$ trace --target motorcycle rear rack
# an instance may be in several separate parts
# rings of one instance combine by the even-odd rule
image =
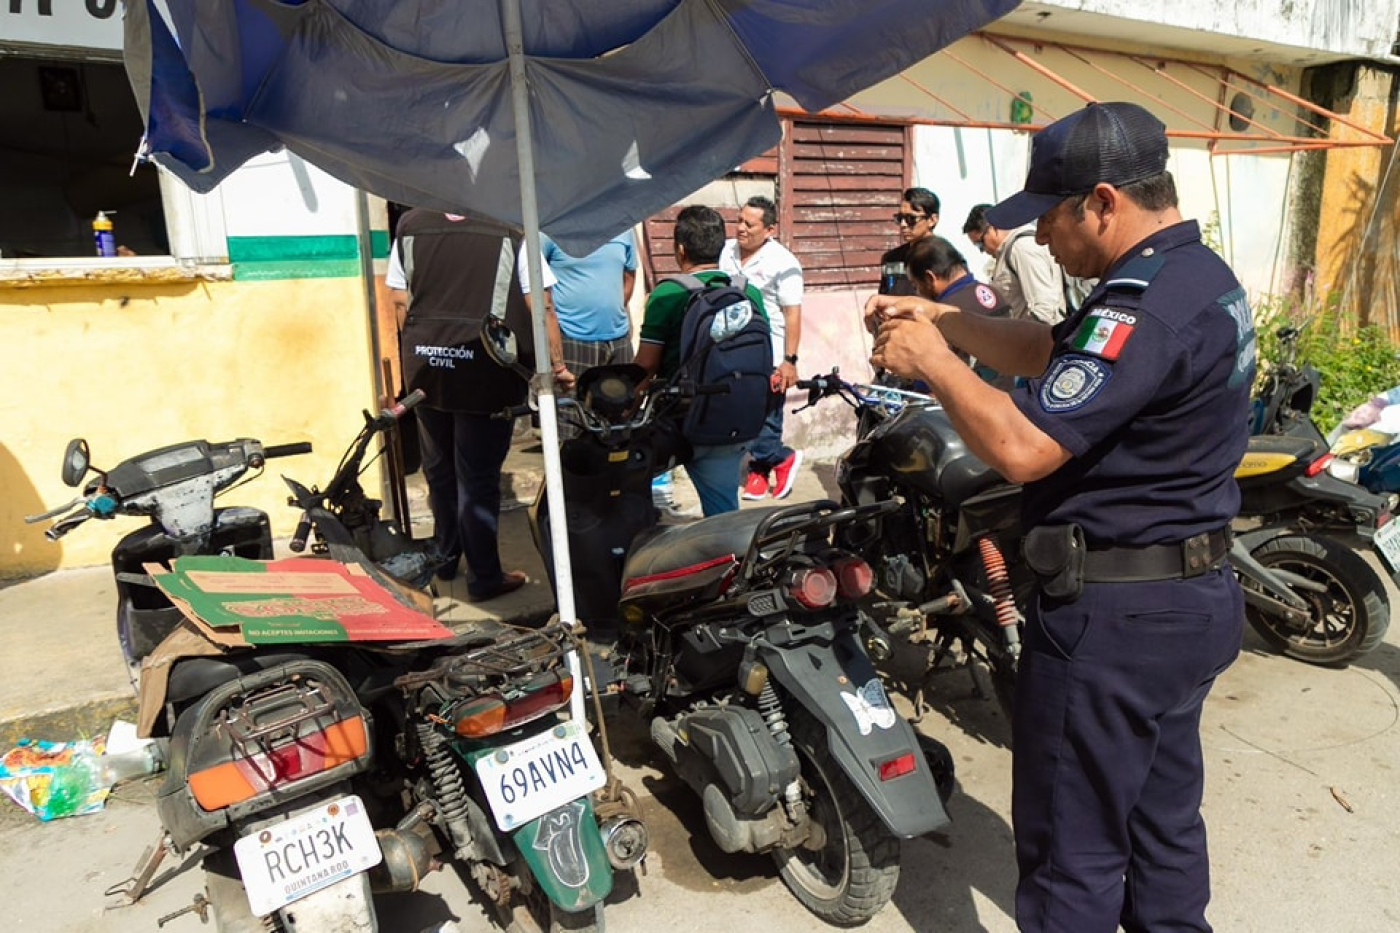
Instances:
[[[864,505],[843,507],[830,500],[818,500],[775,510],[760,521],[741,563],[740,585],[746,589],[757,581],[770,579],[774,569],[783,565],[797,549],[802,540],[841,524],[872,519],[898,510],[900,502],[890,500]]]
[[[566,635],[562,628],[553,625],[540,630],[501,626],[508,634],[482,646],[440,658],[430,669],[401,676],[394,683],[401,688],[411,688],[438,681],[455,682],[474,676],[509,680],[553,668],[563,663]]]
[[[302,724],[311,721],[340,720],[334,700],[327,696],[321,684],[299,680],[277,685],[234,708],[222,710],[220,717],[224,721],[231,746],[257,770],[255,753],[271,754],[273,739],[281,735],[296,734]],[[276,706],[280,704],[293,704],[297,707],[285,715],[262,724],[253,722],[254,707]]]

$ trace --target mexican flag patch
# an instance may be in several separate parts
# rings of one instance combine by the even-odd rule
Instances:
[[[1116,360],[1134,330],[1137,320],[1134,314],[1108,308],[1094,309],[1081,324],[1072,341],[1072,346],[1080,351],[1098,356],[1107,360]]]

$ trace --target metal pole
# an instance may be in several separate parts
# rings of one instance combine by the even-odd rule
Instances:
[[[529,277],[536,300],[532,301],[532,330],[534,338],[541,436],[545,471],[546,496],[550,515],[550,542],[555,573],[555,591],[560,621],[572,628],[577,621],[574,600],[554,387],[544,309],[544,283],[528,98],[529,94],[524,58],[522,25],[519,0],[502,0],[502,12],[511,81],[511,89],[519,165],[522,222],[524,229]],[[585,720],[582,689],[573,691],[571,714],[580,722]],[[584,683],[577,653],[570,652],[569,665],[576,684]]]

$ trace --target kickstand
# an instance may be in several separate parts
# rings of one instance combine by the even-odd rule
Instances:
[[[104,892],[106,896],[122,895],[125,902],[122,906],[129,906],[139,902],[149,889],[150,883],[168,850],[165,834],[163,830],[154,845],[147,848],[141,856],[133,873],[129,878],[110,887]]]

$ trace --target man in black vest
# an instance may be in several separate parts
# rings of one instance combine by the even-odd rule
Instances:
[[[515,371],[497,365],[485,353],[479,331],[488,314],[504,319],[521,341],[522,362],[531,367],[530,310],[520,285],[521,232],[483,216],[450,215],[414,208],[401,218],[385,284],[394,291],[401,327],[401,355],[405,391],[423,388],[427,400],[415,410],[437,546],[451,560],[437,575],[445,581],[455,577],[458,557],[465,557],[469,575],[467,590],[470,601],[485,601],[517,590],[528,581],[524,572],[503,570],[498,549],[501,468],[512,440],[513,421],[491,415],[526,400],[527,384]],[[545,266],[546,289],[554,284]]]

